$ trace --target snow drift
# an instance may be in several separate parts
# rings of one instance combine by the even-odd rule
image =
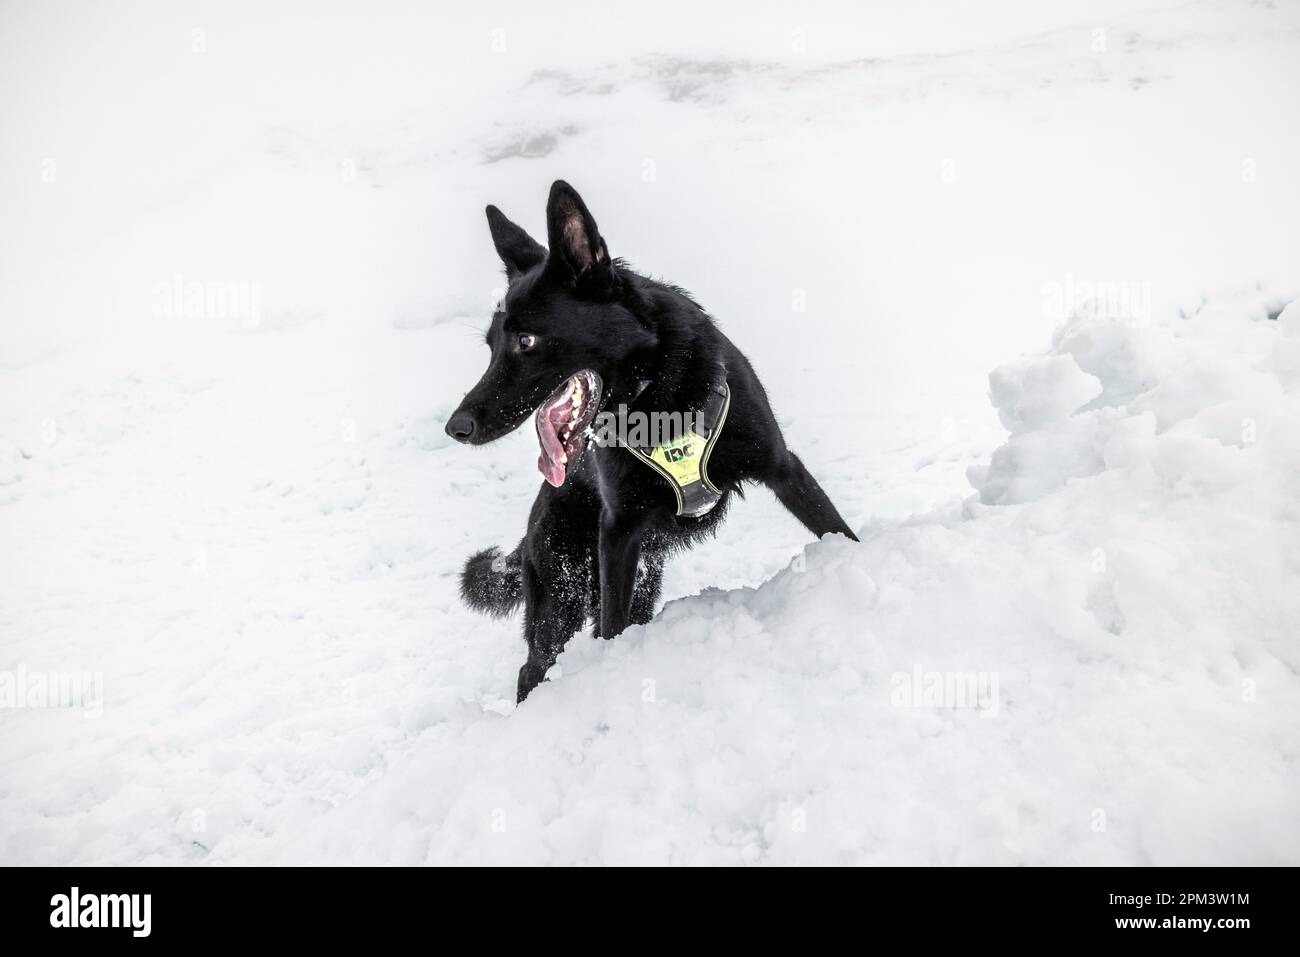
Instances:
[[[657,620],[610,643],[577,636],[552,677],[514,714],[499,717],[469,706],[447,714],[408,763],[264,854],[281,858],[445,863],[1288,864],[1300,860],[1300,825],[1295,818],[1300,601],[1300,515],[1295,496],[1300,456],[1297,306],[1273,322],[1259,303],[1237,298],[1146,326],[1079,317],[1060,328],[1048,353],[1003,366],[991,376],[993,399],[1012,434],[971,477],[978,492],[962,505],[887,528],[864,527],[862,545],[831,539],[809,546],[790,567],[756,589],[715,591],[669,603]]]

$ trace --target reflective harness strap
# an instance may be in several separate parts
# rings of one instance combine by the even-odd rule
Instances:
[[[711,511],[721,498],[723,493],[708,479],[707,466],[709,458],[725,424],[730,404],[730,391],[725,379],[720,385],[711,387],[708,400],[695,418],[695,428],[684,435],[651,448],[626,447],[632,454],[654,470],[668,482],[676,497],[678,517],[700,517]]]

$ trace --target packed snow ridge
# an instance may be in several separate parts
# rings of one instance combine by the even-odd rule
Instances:
[[[547,683],[509,716],[468,708],[442,730],[460,745],[427,748],[336,808],[262,848],[269,858],[465,863],[1274,864],[1300,862],[1295,716],[1300,712],[1300,588],[1300,307],[1270,320],[1264,305],[1244,296],[1143,324],[1086,316],[1063,324],[1047,353],[1006,364],[991,375],[992,398],[1010,435],[985,466],[970,471],[976,493],[963,503],[889,527],[865,526],[861,545],[837,537],[812,544],[785,570],[757,588],[710,592],[669,603],[655,621],[607,642],[576,636]]]

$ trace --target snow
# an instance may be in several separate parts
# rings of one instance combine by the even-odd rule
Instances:
[[[198,19],[147,3],[62,17],[55,6],[6,8],[0,46],[0,541],[0,705],[14,674],[98,676],[103,699],[78,707],[0,706],[0,862],[24,864],[505,863],[1276,864],[1300,862],[1300,677],[1300,345],[1296,89],[1300,12],[1293,4],[1003,4],[864,12],[848,5],[749,4],[740,18],[670,5],[628,19],[582,16],[582,44],[537,10],[499,8],[491,20],[396,5],[382,22],[341,3],[270,13],[235,3]],[[815,541],[762,490],[736,506],[718,538],[669,564],[662,613],[610,643],[577,635],[547,682],[514,708],[520,625],[473,616],[456,598],[458,568],[473,550],[516,542],[539,483],[529,429],[480,450],[452,445],[441,426],[487,360],[478,334],[502,283],[481,211],[491,201],[539,236],[543,201],[557,176],[581,190],[615,253],[691,289],[753,360],[796,449],[864,541]]]

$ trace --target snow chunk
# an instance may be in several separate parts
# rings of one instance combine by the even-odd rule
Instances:
[[[1039,429],[1065,419],[1078,408],[1102,393],[1102,386],[1097,378],[1082,371],[1071,355],[1053,355],[1020,360],[1000,367],[990,375],[990,394],[1004,427],[1014,433]]]

